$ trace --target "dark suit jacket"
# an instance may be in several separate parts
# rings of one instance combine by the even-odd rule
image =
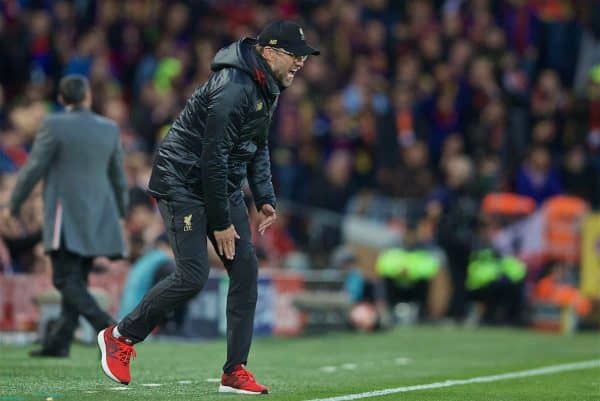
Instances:
[[[69,112],[59,113],[46,117],[35,139],[32,151],[25,166],[21,169],[10,203],[11,213],[17,214],[22,204],[38,181],[43,178],[44,221],[43,236],[46,251],[55,250],[62,246],[71,251],[84,256],[121,256],[124,252],[124,242],[119,217],[125,217],[128,200],[127,183],[123,168],[123,158],[118,127],[114,122],[85,109],[75,109]]]

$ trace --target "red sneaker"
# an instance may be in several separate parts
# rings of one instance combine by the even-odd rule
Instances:
[[[246,369],[244,365],[240,364],[235,366],[233,371],[230,373],[223,373],[219,390],[219,392],[224,393],[251,394],[268,394],[269,390],[266,386],[257,383],[251,372]]]
[[[130,381],[130,361],[131,357],[135,357],[136,353],[131,341],[123,337],[115,338],[112,333],[115,325],[112,325],[99,332],[97,339],[101,354],[101,363],[104,373],[110,378],[120,383],[127,385]]]

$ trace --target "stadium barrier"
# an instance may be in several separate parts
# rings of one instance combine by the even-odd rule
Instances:
[[[258,286],[258,299],[255,317],[255,335],[297,336],[307,331],[321,331],[345,327],[345,312],[347,308],[343,301],[342,279],[337,271],[306,272],[300,273],[277,271],[269,271],[265,269],[260,272]],[[54,290],[49,276],[37,274],[24,274],[20,275],[0,275],[0,332],[41,332],[49,319],[58,312],[52,308],[60,295]],[[213,269],[203,291],[189,301],[185,320],[178,335],[189,338],[212,338],[226,335],[226,320],[225,316],[228,281],[227,275],[221,269]],[[112,315],[116,316],[127,271],[109,271],[101,273],[91,273],[90,278],[90,287],[93,293],[102,294],[103,303]],[[84,335],[81,339],[85,340],[85,326],[83,326]]]

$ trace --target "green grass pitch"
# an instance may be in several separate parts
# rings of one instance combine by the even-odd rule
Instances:
[[[544,334],[523,330],[416,327],[371,334],[350,334],[332,333],[327,335],[292,339],[270,338],[256,338],[248,365],[259,381],[271,387],[267,400],[304,401],[389,389],[516,372],[582,361],[595,361],[587,368],[505,380],[423,389],[359,399],[380,401],[403,400],[435,401],[458,400],[505,401],[596,401],[600,400],[600,337],[596,332],[571,336]],[[194,342],[149,341],[137,346],[138,357],[132,363],[132,383],[128,386],[122,386],[107,379],[101,371],[97,348],[78,345],[73,347],[70,359],[29,359],[25,347],[0,346],[0,401],[51,400],[128,400],[189,400],[224,401],[255,396],[217,394],[218,383],[213,380],[219,377],[226,347],[222,340]]]

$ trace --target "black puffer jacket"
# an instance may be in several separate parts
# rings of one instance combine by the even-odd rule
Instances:
[[[172,125],[166,137],[159,147],[154,163],[148,192],[157,198],[172,199],[182,192],[193,192],[206,202],[210,230],[220,230],[227,228],[231,223],[228,204],[229,197],[240,193],[242,182],[247,177],[258,209],[265,204],[275,205],[275,197],[271,177],[267,138],[268,130],[277,102],[280,89],[268,66],[253,47],[257,42],[249,37],[220,50],[215,57],[211,66],[214,72],[209,79],[194,92],[182,112]]]

